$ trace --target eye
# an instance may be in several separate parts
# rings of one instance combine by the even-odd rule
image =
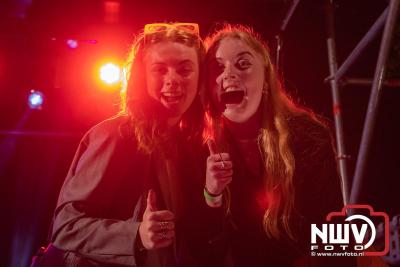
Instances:
[[[248,59],[242,58],[243,59],[239,59],[235,65],[239,70],[243,70],[248,69],[251,65],[252,67],[252,63]]]
[[[161,65],[154,65],[153,67],[152,65],[151,72],[154,74],[162,75],[166,74],[168,70],[167,69],[165,66]]]
[[[184,77],[188,76],[194,71],[192,67],[190,66],[183,66],[181,67],[177,70],[177,72],[178,74]]]
[[[216,61],[211,64],[211,70],[210,70],[212,74],[218,76],[222,73],[223,73],[225,68],[224,64],[223,64],[219,62]]]

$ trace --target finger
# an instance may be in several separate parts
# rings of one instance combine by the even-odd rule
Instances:
[[[223,165],[221,164],[222,162],[220,162],[216,163],[216,167],[217,166],[221,169],[228,170],[233,168],[233,162],[229,160],[227,161],[223,161]]]
[[[211,161],[217,162],[220,161],[229,161],[231,160],[230,157],[229,153],[218,153],[216,154],[215,154],[208,156],[208,160]]]
[[[232,177],[233,173],[233,171],[232,170],[229,170],[225,171],[215,171],[211,173],[213,177],[217,179],[219,181],[226,178],[231,177]]]
[[[161,241],[173,239],[175,236],[175,232],[173,231],[163,231],[161,232],[150,232],[148,233],[149,239],[152,242],[156,244]]]
[[[219,178],[216,180],[216,184],[221,185],[219,186],[225,185],[231,182],[232,180],[232,176],[226,176],[228,177],[223,177]]]
[[[214,140],[210,139],[208,139],[207,142],[208,148],[211,156],[212,155],[217,154],[216,145]]]
[[[150,231],[158,232],[163,231],[170,230],[174,230],[175,226],[175,223],[172,221],[151,221],[149,228]]]
[[[224,187],[232,182],[232,176],[228,177],[227,177],[220,180],[219,181]]]
[[[158,241],[162,241],[170,239],[173,239],[175,236],[175,231],[163,231],[161,232],[157,232],[155,236],[156,236],[157,240]]]
[[[160,211],[156,211],[151,213],[148,218],[149,220],[158,222],[165,221],[173,221],[175,218],[174,214],[171,211],[167,210],[164,210]]]
[[[233,163],[230,161],[220,161],[218,162],[213,162],[209,164],[208,169],[210,171],[228,171],[233,169]]]
[[[146,211],[150,211],[152,212],[157,211],[156,202],[156,195],[154,191],[155,190],[150,189],[148,192],[147,198],[147,202]]]

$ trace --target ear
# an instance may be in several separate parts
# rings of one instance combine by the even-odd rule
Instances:
[[[262,90],[263,95],[268,96],[269,94],[269,89],[270,91],[268,83],[265,81],[264,82]]]
[[[270,64],[266,64],[268,65],[265,65],[265,70],[264,72],[265,78],[266,81],[268,77],[269,77],[271,69],[271,65]]]

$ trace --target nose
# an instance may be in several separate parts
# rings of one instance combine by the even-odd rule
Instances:
[[[230,83],[235,82],[237,81],[239,77],[238,76],[233,67],[230,63],[227,63],[224,68],[223,71],[220,76],[218,76],[216,81],[221,91],[224,91],[225,86]]]
[[[222,78],[224,81],[232,79],[236,79],[237,77],[237,76],[231,64],[227,64],[224,69],[224,72],[222,74]]]
[[[179,82],[179,77],[175,70],[171,69],[170,68],[165,76],[164,83],[164,84],[167,88],[171,89],[175,89],[178,86]]]

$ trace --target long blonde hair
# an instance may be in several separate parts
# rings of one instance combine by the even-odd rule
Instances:
[[[168,30],[147,34],[142,33],[136,39],[133,44],[126,62],[126,70],[125,77],[121,92],[122,103],[121,108],[121,114],[127,114],[130,119],[130,124],[138,143],[138,148],[147,153],[152,152],[163,139],[164,135],[159,118],[159,103],[151,99],[146,88],[145,65],[144,59],[147,48],[153,44],[166,41],[181,43],[196,50],[200,67],[204,60],[205,49],[204,44],[200,37],[190,32],[176,28],[169,28]],[[196,95],[195,99],[186,112],[182,116],[179,126],[185,137],[190,140],[192,139],[201,140],[201,137],[204,125],[203,116],[204,112],[199,95]],[[202,90],[200,82],[202,74],[200,72],[198,90]]]
[[[303,117],[315,124],[325,127],[324,125],[312,112],[298,106],[286,95],[270,57],[268,47],[261,37],[250,28],[242,25],[238,25],[224,24],[222,28],[206,38],[205,42],[207,50],[206,57],[206,66],[208,66],[210,61],[215,54],[222,40],[226,38],[234,38],[240,40],[251,47],[256,52],[261,56],[265,67],[265,79],[263,90],[261,106],[262,118],[261,131],[259,137],[259,144],[265,172],[265,186],[268,202],[268,206],[265,211],[263,219],[264,230],[269,237],[279,238],[283,229],[291,239],[295,239],[290,222],[290,218],[294,211],[294,202],[295,198],[294,185],[294,176],[296,164],[290,142],[292,132],[288,124],[289,120],[296,117]],[[210,124],[206,134],[202,135],[208,137],[212,137],[217,139],[221,138],[221,129],[223,125],[221,117],[222,115],[212,104],[210,100],[210,89],[208,89],[204,98],[208,109],[207,120]]]

